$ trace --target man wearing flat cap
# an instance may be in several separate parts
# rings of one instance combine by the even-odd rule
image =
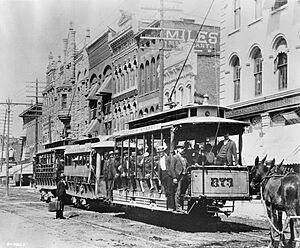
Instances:
[[[171,161],[171,168],[173,168],[173,172],[172,176],[173,178],[173,182],[175,186],[175,201],[176,211],[180,212],[182,208],[182,203],[181,194],[186,190],[183,190],[181,185],[183,182],[186,171],[188,165],[187,161],[185,157],[183,157],[184,151],[184,146],[179,144],[176,147],[176,155],[174,155]]]
[[[173,179],[172,174],[173,176],[173,171],[171,167],[171,162],[169,156],[168,157],[165,151],[166,151],[166,147],[162,146],[158,146],[157,148],[157,152],[159,155],[158,165],[159,177],[161,181],[162,185],[164,189],[167,200],[167,209],[175,210],[175,202],[174,197],[175,191],[174,193]]]

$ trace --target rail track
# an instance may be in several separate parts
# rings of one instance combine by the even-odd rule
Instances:
[[[126,215],[123,213],[119,214],[113,213],[114,216],[122,215],[125,224],[120,225],[120,227],[113,226],[106,222],[100,223],[96,220],[99,215],[105,215],[111,218],[112,213],[100,213],[69,207],[67,212],[71,213],[71,214],[67,221],[69,225],[76,226],[80,226],[82,230],[90,228],[97,230],[97,235],[86,236],[82,235],[79,236],[72,233],[68,233],[68,236],[78,243],[90,247],[101,247],[101,245],[111,241],[109,239],[113,237],[121,237],[133,244],[143,244],[143,247],[165,247],[167,248],[176,246],[177,247],[211,247],[205,245],[215,242],[214,235],[200,235],[196,237],[187,233],[185,236],[189,238],[179,237],[179,234],[176,240],[176,233],[171,232],[166,237],[166,233],[157,234],[149,232],[142,232],[142,229],[146,227],[147,230],[153,228],[142,222],[131,221],[130,219],[126,219]],[[32,197],[32,193],[26,192],[30,200],[28,201],[18,201],[18,197],[13,196],[12,200],[0,199],[0,211],[17,215],[25,219],[50,230],[61,236],[58,228],[62,222],[54,219],[54,213],[47,212],[47,205],[43,202],[35,201],[36,198]],[[232,229],[228,223],[228,231],[218,235],[223,236],[217,239],[217,244],[227,243],[230,242],[241,242],[246,241],[256,242],[262,245],[266,244],[269,239],[267,229],[259,230],[259,233],[252,231],[235,230],[231,232]],[[135,223],[131,225],[137,225],[141,227],[141,232],[138,233],[131,229],[130,223]],[[41,220],[42,219],[49,219],[49,225],[45,226]],[[30,212],[35,212],[37,217],[30,216]],[[202,246],[196,246],[196,244],[202,244]],[[108,235],[108,240],[104,237]],[[222,225],[227,225],[226,223],[222,223]],[[214,247],[219,247],[218,245]]]

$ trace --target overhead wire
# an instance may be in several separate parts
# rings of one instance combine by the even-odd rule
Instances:
[[[182,66],[178,76],[170,94],[168,101],[171,107],[172,96],[174,92],[179,81],[181,75],[185,66],[190,55],[192,50],[196,44],[197,41],[200,33],[205,22],[209,13],[210,13],[212,7],[215,0],[212,0],[212,1],[208,10],[198,31],[196,36],[189,50],[185,60]]]

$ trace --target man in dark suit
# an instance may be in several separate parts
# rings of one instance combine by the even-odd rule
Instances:
[[[109,200],[112,200],[112,193],[116,171],[113,161],[114,157],[114,152],[112,151],[109,152],[109,156],[106,160],[105,158],[104,167],[104,178],[106,185],[106,194]]]
[[[66,192],[67,186],[65,179],[65,177],[63,173],[61,173],[60,176],[60,180],[57,184],[57,188],[56,193],[58,198],[59,204],[60,202],[59,210],[56,211],[56,219],[65,219],[64,215],[63,217],[64,206],[67,200],[67,196]]]
[[[176,211],[181,212],[183,203],[182,199],[181,194],[185,193],[185,192],[187,188],[186,187],[182,187],[183,182],[185,178],[186,172],[188,165],[187,158],[183,157],[184,151],[184,146],[180,145],[176,145],[176,155],[174,155],[171,161],[171,167],[173,170],[173,181],[175,188],[175,201]]]
[[[237,152],[237,150],[235,142],[230,139],[228,134],[227,132],[224,136],[224,140],[220,142],[219,143],[217,147],[217,159],[216,161],[217,165],[229,165],[231,166],[235,164],[238,165]],[[234,157],[234,161],[233,159]]]
[[[166,147],[162,146],[158,146],[160,147],[157,147],[157,152],[159,155],[158,164],[158,168],[159,178],[161,181],[162,185],[164,189],[167,200],[167,209],[169,209],[174,210],[175,208],[174,192],[173,179],[172,175],[174,173],[172,168],[171,167],[171,162],[165,151],[166,151]]]

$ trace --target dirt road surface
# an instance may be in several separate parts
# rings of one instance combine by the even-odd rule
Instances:
[[[235,212],[231,217],[222,216],[212,219],[203,219],[189,218],[185,216],[177,216],[173,214],[160,214],[135,209],[124,212],[124,209],[115,208],[101,209],[97,211],[88,211],[70,206],[66,206],[65,211],[66,220],[55,219],[55,213],[47,211],[48,204],[40,201],[38,191],[31,188],[10,188],[9,197],[5,197],[5,188],[0,187],[0,247],[52,248],[97,247],[105,248],[114,247],[135,247],[140,248],[153,247],[157,248],[164,247],[168,248],[173,247],[193,248],[220,247],[228,248],[243,247],[267,247],[269,238],[268,224],[264,216],[263,209],[259,201],[237,203]]]

